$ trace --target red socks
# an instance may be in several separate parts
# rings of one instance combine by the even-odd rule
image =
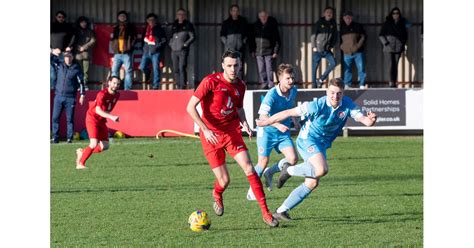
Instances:
[[[226,189],[221,186],[220,185],[217,180],[215,180],[214,185],[214,192],[213,192],[215,199],[216,197],[216,196],[221,199],[222,199],[222,195],[225,190]]]
[[[98,153],[102,152],[102,147],[99,145],[98,145],[94,148],[93,153]]]
[[[93,151],[94,150],[89,147],[91,146],[87,146],[83,151],[82,158],[81,156],[80,163],[83,165],[85,165],[86,160],[90,157]]]
[[[263,214],[265,215],[269,213],[268,206],[267,206],[262,184],[256,172],[255,172],[251,175],[247,176],[251,188],[259,204]]]
[[[91,146],[87,146],[83,151],[83,152],[82,156],[80,160],[81,164],[85,165],[85,163],[89,157],[90,157],[92,153],[99,153],[103,150],[102,149],[100,145],[98,145],[93,149],[89,147]]]

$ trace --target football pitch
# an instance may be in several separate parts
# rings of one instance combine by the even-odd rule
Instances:
[[[211,193],[214,177],[203,155],[199,140],[187,138],[167,138],[159,140],[141,138],[114,140],[108,151],[98,154],[93,154],[87,163],[89,170],[75,170],[75,149],[87,146],[85,141],[68,144],[51,145],[51,247],[58,247],[192,247],[218,247],[227,246],[250,247],[276,246],[281,247],[318,247],[351,246],[374,247],[423,247],[423,136],[413,137],[361,137],[337,138],[328,153],[329,174],[322,178],[318,188],[302,203],[290,213],[294,221],[281,223],[279,228],[269,228],[263,223],[257,202],[245,199],[249,184],[241,169],[231,158],[227,158],[231,181],[224,195],[225,213],[221,218],[215,215],[211,206]],[[290,192],[302,182],[304,178],[292,177],[281,189],[265,190],[268,205],[272,212],[283,202]],[[212,223],[209,231],[198,233],[191,232],[187,223],[188,216],[197,208],[208,212]],[[245,137],[253,163],[257,161],[256,142]],[[282,158],[273,151],[270,165]]]

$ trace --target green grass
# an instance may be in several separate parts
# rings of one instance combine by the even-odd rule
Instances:
[[[216,217],[211,207],[211,191],[213,175],[203,155],[199,140],[184,138],[115,140],[107,152],[92,155],[87,164],[89,169],[79,171],[75,170],[75,149],[87,145],[84,143],[51,145],[51,246],[56,247],[95,247],[99,246],[142,247],[202,247],[235,246],[324,247],[356,246],[361,247],[423,247],[423,137],[339,137],[328,152],[329,174],[322,179],[319,187],[301,204],[291,212],[294,221],[281,223],[280,228],[270,229],[262,222],[258,203],[246,201],[246,195],[249,185],[243,173],[233,160],[227,159],[232,182],[224,195],[226,210],[224,217]],[[195,234],[187,226],[187,218],[196,208],[209,212],[212,223],[210,231]],[[292,190],[302,182],[303,178],[291,178],[282,189],[266,192],[268,205],[272,211],[278,207]],[[255,141],[246,139],[253,161],[257,158]],[[272,153],[271,162],[275,162],[282,157]]]

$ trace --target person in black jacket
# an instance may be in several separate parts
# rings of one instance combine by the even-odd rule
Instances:
[[[160,88],[160,58],[163,53],[163,49],[166,42],[166,35],[164,30],[157,22],[157,15],[153,13],[149,13],[146,18],[146,28],[144,29],[142,37],[143,37],[143,53],[139,67],[142,72],[148,77],[150,72],[148,66],[148,62],[151,61],[153,69],[153,74],[152,89],[156,90]]]
[[[176,13],[177,19],[173,22],[172,27],[171,36],[169,44],[171,48],[171,57],[173,65],[174,79],[179,89],[185,89],[187,84],[187,74],[186,70],[187,64],[187,59],[189,52],[189,48],[191,44],[195,38],[195,30],[193,24],[186,19],[186,12],[183,8],[179,8]]]
[[[81,66],[83,72],[84,78],[84,83],[87,89],[88,73],[91,56],[90,52],[95,44],[96,40],[95,33],[90,27],[90,23],[87,17],[82,16],[77,19],[76,25],[77,24],[75,36],[74,48],[75,58],[76,62]]]
[[[249,44],[252,57],[256,57],[259,75],[260,84],[259,89],[271,88],[274,86],[273,77],[272,61],[277,58],[281,43],[277,20],[273,17],[268,15],[268,14],[265,10],[261,10],[258,14],[258,20],[253,24],[251,37]]]
[[[220,33],[221,40],[224,47],[224,51],[231,50],[238,51],[242,54],[241,61],[241,69],[239,72],[239,78],[242,78],[243,65],[244,61],[243,59],[244,49],[245,45],[247,41],[248,31],[248,24],[246,18],[239,15],[239,7],[237,4],[233,4],[229,9],[229,17],[223,21]]]
[[[406,44],[408,39],[407,27],[407,23],[406,19],[402,17],[400,9],[398,7],[394,7],[390,12],[385,21],[379,34],[379,38],[383,46],[383,51],[390,54],[390,76],[389,87],[396,87],[397,78],[398,72],[398,63],[401,56],[405,49]]]
[[[330,50],[334,47],[337,40],[337,25],[333,17],[334,15],[334,9],[331,7],[326,7],[324,11],[324,16],[319,19],[314,25],[311,37],[312,49],[313,52],[312,57],[312,84],[313,88],[321,88],[323,83],[327,78],[329,74],[336,66],[336,62],[333,54]],[[319,79],[317,79],[317,69],[322,58],[324,58],[329,61],[329,65]]]
[[[76,96],[79,88],[80,97],[79,102],[82,106],[84,99],[84,91],[83,74],[79,64],[73,61],[73,55],[69,52],[64,52],[64,62],[62,62],[58,59],[59,54],[54,54],[56,55],[53,59],[53,63],[56,68],[57,76],[57,82],[55,86],[55,94],[53,106],[52,123],[52,128],[53,136],[52,143],[59,143],[59,122],[61,114],[64,108],[66,110],[67,126],[67,144],[72,142],[74,127],[73,127],[75,103],[76,103]]]
[[[50,39],[51,57],[56,56],[53,54],[59,54],[63,52],[72,50],[72,46],[74,42],[74,30],[71,24],[66,22],[66,13],[63,11],[58,11],[55,16],[55,20],[51,23],[50,32]],[[50,88],[54,89],[55,84],[56,80],[56,73],[54,65],[51,62],[50,69]],[[62,57],[59,58],[62,59]]]
[[[64,11],[58,11],[55,16],[55,21],[51,23],[50,38],[50,43],[51,49],[59,49],[61,52],[70,51],[72,50],[72,46],[74,42],[74,30],[71,24],[65,21],[67,16]]]

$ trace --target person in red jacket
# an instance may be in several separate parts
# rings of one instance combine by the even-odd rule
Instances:
[[[229,183],[229,175],[225,158],[225,150],[231,155],[243,170],[248,180],[262,211],[263,219],[266,224],[272,227],[278,226],[278,221],[274,219],[268,208],[260,179],[254,169],[246,146],[243,140],[240,124],[250,137],[252,133],[245,116],[245,112],[243,108],[243,100],[246,86],[243,81],[239,79],[237,75],[241,65],[241,55],[239,51],[227,50],[222,57],[222,67],[224,71],[208,75],[202,81],[189,101],[187,107],[187,111],[196,124],[200,127],[200,137],[204,153],[216,178],[214,185],[213,196],[214,200],[213,204],[213,208],[217,216],[222,216],[224,212],[223,193]],[[202,117],[199,116],[196,107],[201,102],[202,113]]]
[[[98,92],[95,101],[88,110],[86,116],[86,127],[88,135],[90,139],[90,143],[85,149],[79,148],[76,151],[77,158],[76,161],[76,169],[86,169],[85,163],[92,153],[99,153],[108,149],[108,129],[106,125],[108,119],[118,123],[119,119],[119,116],[110,114],[117,102],[120,95],[118,91],[120,84],[120,80],[118,76],[111,76],[108,80],[106,88]]]

